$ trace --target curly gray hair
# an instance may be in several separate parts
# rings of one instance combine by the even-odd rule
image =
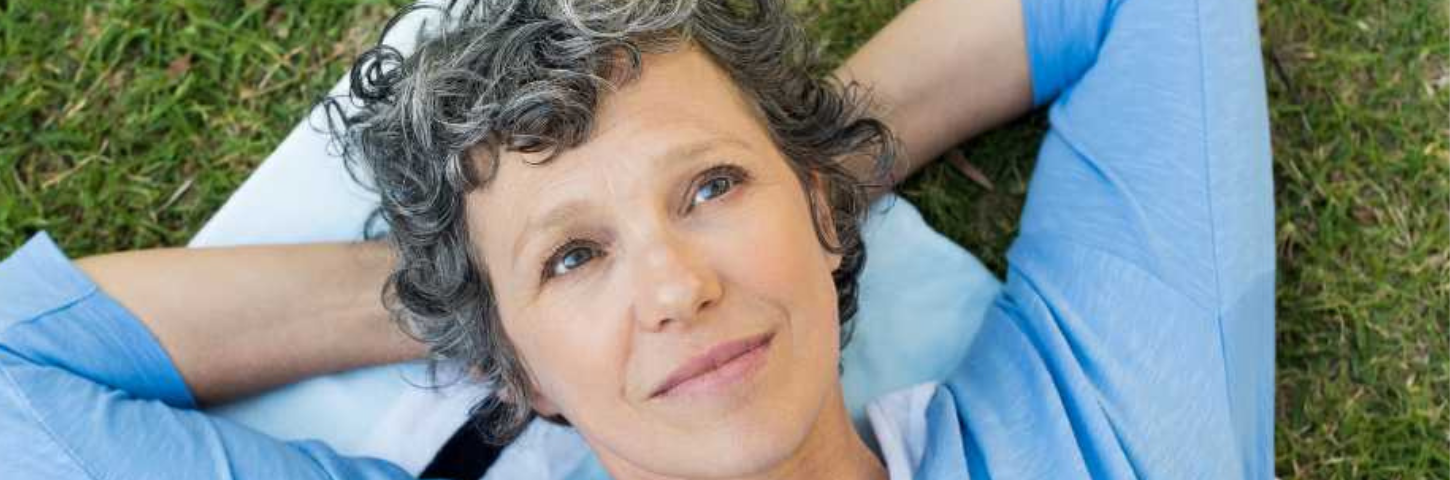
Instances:
[[[844,167],[848,159],[870,160],[882,179],[895,155],[894,141],[883,123],[869,116],[861,89],[812,75],[820,66],[816,50],[781,0],[480,0],[409,6],[397,14],[384,30],[384,35],[403,17],[424,9],[442,14],[439,27],[409,56],[382,42],[361,54],[351,71],[351,97],[357,108],[348,112],[334,99],[328,101],[330,127],[351,173],[381,196],[379,213],[398,259],[382,295],[399,326],[430,347],[432,367],[444,362],[462,364],[494,386],[493,393],[474,406],[473,418],[491,442],[511,442],[533,417],[527,373],[501,324],[486,266],[469,240],[464,195],[487,185],[496,172],[501,151],[556,153],[586,141],[600,96],[638,76],[642,54],[665,52],[690,42],[700,47],[754,103],[807,193],[819,242],[843,258],[834,274],[844,346],[850,335],[850,320],[856,312],[857,280],[865,262],[859,227],[865,215],[868,183]],[[820,187],[827,205],[819,205],[817,191]],[[819,216],[829,211],[829,225]]]

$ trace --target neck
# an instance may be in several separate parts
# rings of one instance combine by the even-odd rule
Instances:
[[[884,480],[888,478],[884,463],[866,444],[856,430],[845,407],[842,392],[838,383],[831,397],[805,439],[793,454],[778,464],[756,474],[720,480],[788,480],[825,478],[851,480]],[[624,462],[604,461],[605,465],[611,476],[618,479],[674,479],[671,477],[643,472]]]
[[[864,480],[887,480],[887,473],[883,462],[866,444],[856,430],[847,410],[838,384],[819,420],[796,453],[785,462],[761,476],[750,478],[775,480],[796,479],[817,479],[822,478]]]

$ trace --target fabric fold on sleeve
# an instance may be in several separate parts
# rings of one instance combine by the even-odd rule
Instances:
[[[1023,0],[1022,10],[1031,77],[1034,107],[1045,105],[1075,83],[1095,61],[1100,46],[1109,29],[1118,2],[1111,0]]]
[[[56,367],[142,399],[158,400],[177,408],[196,408],[196,402],[171,358],[146,326],[123,306],[104,293],[78,268],[74,265],[48,235],[42,232],[34,236],[0,265],[0,340],[4,347],[38,365]]]

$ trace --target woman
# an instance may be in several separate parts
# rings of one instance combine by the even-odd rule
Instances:
[[[3,470],[7,478],[405,478],[405,472],[383,461],[340,457],[318,443],[284,443],[189,409],[311,375],[422,356],[463,363],[498,388],[479,412],[503,441],[535,414],[574,425],[615,478],[885,478],[1270,477],[1272,462],[1273,250],[1266,116],[1252,2],[923,1],[910,8],[842,68],[840,77],[872,87],[881,120],[902,139],[906,172],[987,125],[1051,102],[1052,128],[1043,144],[1003,293],[958,370],[942,381],[886,396],[873,409],[872,432],[856,432],[843,407],[837,363],[850,320],[861,259],[857,231],[869,171],[893,158],[891,137],[851,91],[809,78],[810,50],[777,1],[752,2],[527,3],[474,1],[412,57],[374,49],[355,68],[353,95],[364,103],[339,125],[351,160],[380,190],[392,248],[327,246],[144,252],[82,260],[75,270],[42,235],[2,266]],[[385,284],[406,336],[389,327],[370,298]]]

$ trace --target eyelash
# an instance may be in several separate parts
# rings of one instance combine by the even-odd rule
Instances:
[[[688,192],[685,201],[685,208],[683,213],[689,213],[695,206],[692,202],[695,196],[703,187],[717,180],[726,179],[730,181],[730,188],[720,196],[727,195],[737,187],[748,182],[751,178],[748,171],[738,165],[730,163],[718,163],[704,170],[697,178],[699,179]],[[715,200],[718,196],[709,200]]]
[[[719,163],[704,170],[687,193],[683,213],[687,214],[695,208],[694,199],[701,189],[715,181],[724,179],[730,182],[726,191],[705,201],[716,200],[730,194],[736,188],[748,182],[751,178],[748,171],[738,165],[730,163]],[[606,256],[595,242],[586,239],[570,238],[554,249],[541,266],[541,280],[545,282],[555,277],[567,274],[573,270],[556,273],[556,266],[570,254],[581,248],[592,248],[596,251],[578,267],[587,266],[587,262]]]
[[[585,264],[590,261],[602,256],[602,252],[593,241],[581,239],[569,239],[563,244],[556,248],[543,264],[541,274],[541,279],[545,281],[570,272],[555,273],[556,266],[566,258],[571,253],[579,249],[588,248],[595,250],[595,254],[584,260]]]

